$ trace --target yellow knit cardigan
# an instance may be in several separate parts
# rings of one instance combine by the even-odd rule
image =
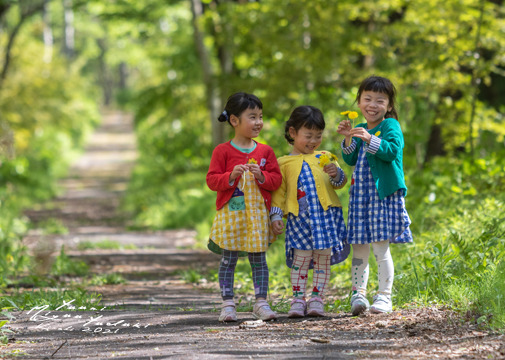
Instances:
[[[278,161],[282,175],[282,184],[277,190],[273,192],[272,201],[272,206],[279,207],[286,217],[289,212],[298,217],[299,208],[297,198],[298,180],[304,160],[308,164],[312,172],[315,182],[317,195],[321,204],[325,211],[331,206],[336,207],[342,207],[341,203],[335,189],[341,188],[346,184],[347,179],[338,187],[333,186],[330,182],[330,177],[319,164],[319,160],[316,156],[323,153],[330,154],[326,151],[317,151],[312,154],[289,155],[279,158]],[[335,164],[340,167],[338,163]]]

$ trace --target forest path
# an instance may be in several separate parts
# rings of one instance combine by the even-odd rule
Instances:
[[[104,296],[102,306],[96,309],[71,310],[71,304],[62,304],[58,311],[35,309],[14,313],[15,319],[7,326],[15,332],[9,345],[0,349],[0,358],[39,359],[245,359],[267,358],[286,359],[456,359],[502,358],[505,354],[504,336],[478,330],[476,325],[461,321],[455,313],[434,308],[419,308],[397,311],[389,315],[352,317],[346,313],[330,314],[323,318],[289,319],[282,313],[277,321],[266,323],[254,321],[250,312],[240,312],[238,323],[222,324],[217,322],[220,297],[215,283],[206,287],[188,285],[181,279],[181,270],[217,268],[219,258],[208,252],[193,249],[195,232],[188,230],[150,232],[144,231],[128,231],[129,216],[118,209],[137,155],[131,115],[113,112],[104,115],[102,124],[91,138],[85,152],[73,166],[68,177],[61,182],[64,192],[56,199],[26,213],[35,222],[47,222],[50,218],[61,222],[68,230],[67,235],[45,235],[39,231],[32,231],[24,242],[39,256],[41,267],[47,266],[49,254],[55,255],[64,244],[66,253],[76,260],[84,260],[89,264],[91,273],[102,274],[118,273],[128,280],[127,284],[86,287]],[[120,244],[120,250],[101,250],[92,246],[106,241]],[[83,243],[90,249],[81,251]]]

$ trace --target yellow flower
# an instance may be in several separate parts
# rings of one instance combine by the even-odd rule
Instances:
[[[257,161],[253,158],[252,158],[248,160],[247,164],[257,164]]]
[[[347,116],[351,121],[352,119],[352,126],[354,129],[354,122],[353,120],[357,118],[359,116],[357,112],[353,111],[346,111],[339,113],[342,115],[347,115]]]
[[[354,111],[350,111],[348,115],[349,119],[353,120],[357,118],[358,117],[358,113]]]
[[[334,154],[324,152],[315,156],[319,158],[319,164],[322,168],[323,167],[329,164],[333,161],[336,161],[337,159],[337,158]]]

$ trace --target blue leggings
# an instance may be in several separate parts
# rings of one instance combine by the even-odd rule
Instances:
[[[219,282],[223,300],[233,299],[234,295],[234,273],[238,258],[238,251],[223,250],[222,258],[221,260],[219,270]],[[248,253],[248,256],[251,267],[256,299],[261,298],[266,298],[268,291],[269,274],[265,252],[260,252],[256,253]]]

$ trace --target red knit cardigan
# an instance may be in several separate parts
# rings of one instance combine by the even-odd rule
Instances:
[[[230,141],[219,145],[214,149],[206,179],[207,184],[210,189],[217,192],[216,208],[219,210],[230,200],[235,189],[238,185],[240,177],[230,186],[229,177],[233,169],[236,165],[247,164],[249,159],[255,159],[265,177],[265,182],[261,183],[256,180],[268,210],[270,210],[271,204],[271,192],[275,190],[281,185],[282,177],[275,154],[271,147],[267,145],[258,143],[255,149],[249,154],[240,151],[232,146]]]

